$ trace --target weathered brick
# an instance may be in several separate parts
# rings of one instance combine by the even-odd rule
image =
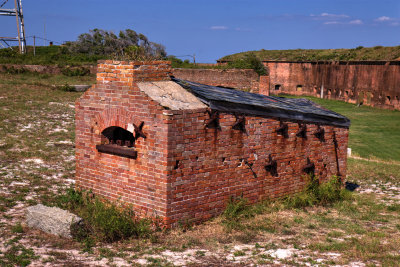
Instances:
[[[268,198],[276,198],[302,190],[307,181],[303,170],[308,158],[315,164],[315,174],[323,180],[337,174],[336,154],[337,152],[340,172],[344,178],[346,173],[346,156],[348,129],[324,125],[325,131],[325,142],[321,142],[312,134],[317,128],[316,124],[307,123],[307,139],[295,136],[300,124],[296,122],[289,122],[289,138],[277,135],[276,130],[281,123],[274,118],[246,116],[246,134],[231,129],[236,120],[232,114],[220,113],[221,130],[205,128],[205,121],[208,117],[206,109],[186,110],[166,110],[138,89],[135,81],[169,80],[170,66],[165,62],[132,62],[102,61],[99,65],[98,84],[87,91],[76,103],[76,186],[83,189],[91,189],[97,194],[114,201],[119,200],[132,205],[139,215],[157,215],[169,226],[185,220],[203,221],[222,212],[229,199],[233,196],[238,197],[242,194],[252,203]],[[147,138],[136,140],[137,159],[130,159],[98,152],[94,146],[101,143],[101,132],[108,127],[115,126],[126,128],[130,122],[139,125],[143,120]],[[273,177],[264,167],[269,161],[269,154],[278,164],[278,177]],[[340,146],[336,152],[333,142],[333,131]],[[131,78],[127,79],[122,70],[127,71]],[[104,73],[109,69],[115,73]]]

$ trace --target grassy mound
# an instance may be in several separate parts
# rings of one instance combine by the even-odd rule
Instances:
[[[360,46],[353,49],[305,49],[283,50],[264,50],[243,52],[225,56],[220,59],[222,61],[232,61],[243,58],[247,55],[253,53],[261,60],[276,60],[299,61],[342,61],[375,60],[400,60],[400,46],[390,47],[377,46],[368,48]]]

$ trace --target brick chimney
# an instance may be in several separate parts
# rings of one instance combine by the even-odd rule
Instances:
[[[111,84],[119,86],[132,86],[135,82],[158,81],[166,81],[170,80],[171,70],[171,63],[168,61],[120,61],[106,60],[102,60],[98,62],[97,73],[97,84]]]

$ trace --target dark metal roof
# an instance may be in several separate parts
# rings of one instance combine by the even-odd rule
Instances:
[[[350,120],[344,116],[329,110],[325,109],[311,101],[306,99],[296,99],[263,95],[231,89],[221,87],[211,86],[173,78],[172,80],[180,85],[192,93],[212,109],[230,113],[237,113],[288,119],[293,120],[310,122],[320,124],[325,124],[346,127],[350,127]]]

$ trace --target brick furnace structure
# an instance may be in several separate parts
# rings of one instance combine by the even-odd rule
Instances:
[[[324,181],[334,175],[345,177],[349,120],[341,115],[324,109],[307,100],[271,97],[185,81],[171,77],[170,63],[164,61],[142,62],[100,61],[98,65],[97,83],[76,101],[76,186],[82,189],[90,189],[97,195],[131,205],[140,215],[159,216],[169,226],[185,220],[202,221],[222,212],[231,197],[244,196],[251,204],[266,198],[272,199],[297,192],[307,183],[306,175],[312,173]]]

